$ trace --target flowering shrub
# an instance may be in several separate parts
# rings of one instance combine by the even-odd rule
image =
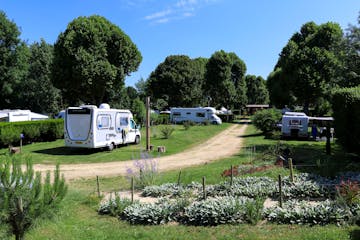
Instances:
[[[139,189],[143,189],[145,186],[149,186],[154,184],[157,176],[158,176],[158,168],[156,159],[153,158],[149,153],[144,151],[140,153],[140,159],[134,160],[134,168],[127,168],[127,178],[130,180],[133,176],[134,178],[134,182],[135,188]]]

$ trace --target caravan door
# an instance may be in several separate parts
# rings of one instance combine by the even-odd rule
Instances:
[[[129,127],[130,123],[129,114],[130,113],[118,112],[116,114],[116,123],[115,128],[116,126],[116,132],[120,135],[122,139],[122,143],[124,144],[130,141],[128,141],[129,134],[128,134],[130,129]]]

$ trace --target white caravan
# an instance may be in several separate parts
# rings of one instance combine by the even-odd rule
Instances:
[[[64,125],[65,132],[64,136],[65,142],[65,146],[83,148],[100,148],[104,147],[111,151],[117,145],[130,143],[139,144],[141,137],[140,132],[133,119],[132,113],[128,110],[110,109],[109,104],[101,104],[99,108],[92,105],[86,105],[78,107],[70,107],[66,109]]]
[[[285,113],[282,118],[282,125],[281,129],[282,133],[282,136],[287,137],[298,137],[307,138],[308,136],[308,130],[309,118],[305,113],[297,112],[285,112]]]
[[[222,120],[216,115],[216,111],[215,108],[209,107],[200,107],[196,108],[171,108],[170,111],[170,121],[174,123],[181,123],[186,121],[190,121],[198,123],[204,123],[205,121],[209,121],[210,123],[217,124],[221,124]]]

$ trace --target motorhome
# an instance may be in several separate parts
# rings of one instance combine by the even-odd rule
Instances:
[[[170,111],[170,121],[174,123],[181,123],[186,121],[190,121],[198,123],[203,123],[207,121],[213,124],[221,124],[222,120],[216,115],[216,111],[215,108],[209,107],[200,107],[196,108],[171,108]]]
[[[32,112],[29,110],[22,110],[16,109],[18,110],[12,110],[6,109],[4,110],[0,110],[0,122],[15,122],[26,121],[45,120],[50,118],[48,116]]]
[[[282,118],[282,122],[281,129],[283,138],[284,137],[293,137],[297,138],[298,137],[303,138],[307,138],[308,136],[308,130],[309,118],[305,113],[299,112],[285,112],[285,113]]]
[[[70,107],[66,109],[65,114],[64,128],[65,130],[64,136],[65,142],[65,146],[81,148],[106,148],[111,151],[117,145],[130,143],[139,144],[141,137],[140,131],[135,122],[132,114],[129,110],[111,109],[108,104],[101,104],[98,109],[95,105],[85,105],[78,107]]]

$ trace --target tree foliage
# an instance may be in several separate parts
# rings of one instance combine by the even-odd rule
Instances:
[[[173,55],[167,57],[163,63],[159,64],[155,70],[151,74],[147,82],[146,90],[148,95],[151,96],[154,102],[160,101],[163,102],[165,101],[167,106],[178,106],[191,107],[199,103],[203,97],[201,91],[203,82],[202,75],[203,60],[193,60],[184,55]]]
[[[357,87],[337,89],[333,94],[334,95],[332,103],[334,111],[333,115],[335,120],[334,124],[335,126],[336,134],[341,145],[349,152],[358,153],[356,154],[360,155],[360,148],[359,150],[360,142],[360,86]]]
[[[291,88],[285,90],[285,93],[292,93],[295,97],[296,103],[304,106],[304,110],[308,111],[309,106],[315,104],[316,100],[320,97],[324,98],[328,96],[331,89],[338,84],[341,77],[341,70],[343,67],[343,53],[341,46],[343,32],[338,24],[329,22],[321,25],[317,25],[313,22],[308,22],[301,27],[300,31],[294,34],[282,51],[278,62],[275,67],[275,71],[277,71],[277,79],[285,80],[290,82],[285,86]],[[273,79],[271,84],[277,84]],[[277,87],[270,86],[273,90]],[[272,94],[280,92],[272,91]],[[282,69],[279,72],[278,68]]]
[[[27,70],[27,63],[29,54],[27,47],[24,42],[19,39],[20,32],[16,24],[12,21],[8,20],[6,14],[2,11],[0,11],[0,89],[1,93],[0,104],[0,109],[8,108],[16,108],[17,104],[16,100],[17,94],[16,90],[21,82]]]
[[[264,79],[260,76],[250,75],[245,76],[245,80],[247,87],[247,99],[249,104],[267,104],[269,101],[269,93],[266,87],[266,83]]]
[[[118,94],[124,84],[125,77],[137,69],[142,59],[141,55],[136,46],[131,40],[120,28],[101,16],[94,15],[89,17],[80,17],[69,23],[65,32],[60,34],[54,46],[54,60],[53,79],[54,85],[61,90],[65,101],[70,104],[77,104],[80,102],[89,102],[98,105],[102,102],[109,102],[110,99]]]
[[[2,224],[6,224],[11,234],[15,235],[16,239],[24,239],[25,232],[32,226],[36,218],[47,216],[51,216],[62,200],[66,196],[67,188],[64,178],[60,178],[59,164],[56,167],[52,184],[49,171],[47,174],[43,184],[42,182],[40,172],[34,173],[33,167],[30,159],[26,157],[26,169],[23,171],[21,165],[23,156],[18,156],[20,157],[10,156],[1,157],[0,166],[0,221]]]
[[[48,113],[56,114],[60,110],[61,104],[61,98],[59,90],[53,86],[51,81],[53,54],[53,46],[46,43],[43,39],[38,43],[33,43],[30,47],[30,53],[28,73],[27,74],[19,87],[20,91],[19,98],[19,106],[26,109],[30,109],[35,112]]]
[[[359,13],[358,20],[358,25],[350,25],[348,29],[347,30],[345,42],[346,52],[346,60],[345,77],[346,75],[345,80],[342,86],[347,87],[352,87],[360,85],[360,15]]]
[[[246,66],[244,62],[234,53],[227,53],[222,50],[214,53],[210,58],[206,66],[205,82],[204,89],[205,94],[212,98],[212,105],[217,106],[224,106],[228,108],[231,108],[242,103],[239,102],[244,98],[244,89],[245,85],[242,81],[246,71]],[[239,98],[237,98],[237,94],[239,94]]]

